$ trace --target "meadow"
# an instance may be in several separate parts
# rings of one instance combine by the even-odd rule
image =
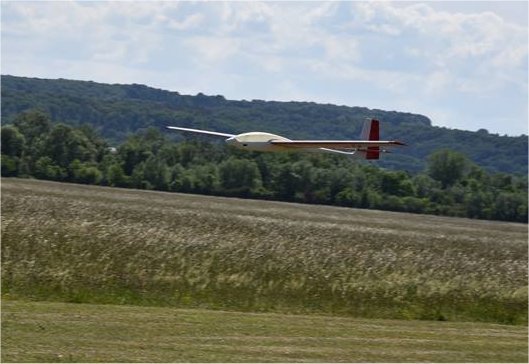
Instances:
[[[5,300],[41,300],[77,303],[115,304],[298,314],[313,314],[384,319],[412,319],[450,321],[477,321],[506,324],[527,325],[527,225],[321,206],[131,190],[18,179],[2,179],[2,296]]]
[[[32,302],[20,301],[3,301],[2,310],[2,362],[145,362],[251,362],[364,362],[430,362],[527,363],[527,327],[519,326],[478,323],[367,319],[310,315],[294,315],[271,313],[247,313],[213,310],[115,305],[79,304],[56,302]]]

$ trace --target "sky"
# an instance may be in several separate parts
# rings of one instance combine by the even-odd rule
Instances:
[[[105,83],[141,84],[186,94],[222,95],[231,100],[304,101],[416,113],[430,117],[433,125],[466,130],[486,129],[492,133],[512,135],[528,134],[528,3],[524,1],[445,1],[441,2],[427,1],[272,2],[80,1],[1,1],[1,74],[30,77],[87,80]]]

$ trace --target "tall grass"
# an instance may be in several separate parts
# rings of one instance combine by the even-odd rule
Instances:
[[[82,186],[36,181],[4,179],[2,185],[2,295],[66,301],[217,308],[254,311],[313,312],[366,317],[482,321],[519,324],[527,324],[527,225],[317,206],[313,206]]]

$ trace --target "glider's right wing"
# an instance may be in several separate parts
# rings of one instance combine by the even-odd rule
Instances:
[[[178,127],[171,126],[167,126],[168,129],[178,130],[180,131],[196,133],[210,135],[223,137],[228,138],[234,137],[235,135],[224,133],[209,131],[194,129]]]
[[[375,119],[367,119],[364,124],[361,136],[361,140],[284,140],[271,141],[272,144],[288,148],[310,148],[308,149],[318,148],[326,151],[358,155],[363,156],[363,158],[370,160],[379,158],[381,152],[389,152],[385,148],[389,147],[406,145],[404,143],[396,140],[386,141],[379,140],[379,121]]]
[[[377,148],[381,147],[398,146],[406,145],[399,141],[382,141],[360,140],[343,141],[321,140],[302,140],[280,141],[271,140],[270,144],[293,148],[318,148],[347,149]]]

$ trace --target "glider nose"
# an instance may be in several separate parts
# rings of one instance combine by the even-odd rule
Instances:
[[[244,143],[246,142],[240,142],[242,141],[238,140],[236,136],[229,138],[224,141],[229,145],[236,148],[241,149],[247,149],[248,144]]]

